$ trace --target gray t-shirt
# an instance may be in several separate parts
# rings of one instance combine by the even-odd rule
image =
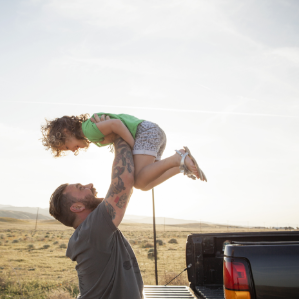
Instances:
[[[76,269],[78,274],[80,291],[81,295],[77,298],[84,299],[139,299],[143,298],[142,292],[143,290],[143,283],[139,267],[134,253],[129,243],[120,231],[115,227],[110,216],[109,216],[103,201],[78,227],[70,239],[66,254],[71,259],[77,262]]]

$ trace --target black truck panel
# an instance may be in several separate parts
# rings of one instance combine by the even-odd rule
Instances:
[[[224,254],[225,256],[246,258],[250,262],[255,288],[256,295],[257,299],[286,298],[284,294],[288,294],[287,298],[292,299],[299,298],[299,241],[298,244],[283,244],[253,245],[230,245],[226,246]]]
[[[201,297],[205,298],[205,293],[204,295],[205,290],[209,290],[209,295],[207,298],[212,298],[214,291],[215,293],[215,298],[219,298],[219,292],[223,287],[223,261],[225,245],[235,242],[275,242],[279,241],[284,242],[299,241],[299,231],[294,231],[292,232],[252,232],[208,234],[193,234],[188,236],[186,246],[186,265],[192,265],[188,270],[188,279],[193,290],[200,290]],[[294,282],[296,285],[296,278],[295,281],[286,286],[289,290],[299,297],[296,289],[292,289]],[[268,291],[265,286],[260,285],[258,294],[261,295]],[[288,262],[282,267],[281,274],[284,271],[289,271]],[[299,279],[298,273],[294,270],[294,274]],[[263,270],[258,268],[259,275],[263,275],[259,271]],[[292,263],[291,261],[294,256],[287,259]],[[277,259],[277,256],[272,256],[272,258]],[[270,297],[273,298],[282,298],[280,297]],[[264,299],[269,297],[260,297]],[[275,286],[283,286],[279,284]],[[293,246],[289,244],[286,246]]]

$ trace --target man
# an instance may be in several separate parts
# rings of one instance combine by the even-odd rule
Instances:
[[[142,298],[143,283],[139,267],[134,253],[129,243],[118,229],[118,227],[122,220],[131,195],[134,182],[134,166],[132,153],[129,145],[120,138],[115,140],[115,157],[112,169],[112,177],[111,184],[105,199],[96,198],[97,193],[92,184],[85,185],[77,184],[64,184],[57,188],[50,198],[50,214],[65,225],[73,227],[75,231],[69,241],[66,255],[78,264],[76,268],[79,280],[80,299],[138,299]]]

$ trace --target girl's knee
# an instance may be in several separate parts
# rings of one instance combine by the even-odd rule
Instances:
[[[145,187],[147,186],[141,183],[143,182],[139,182],[137,179],[137,181],[135,180],[134,188],[137,189],[141,190],[142,191],[146,191],[150,190]]]

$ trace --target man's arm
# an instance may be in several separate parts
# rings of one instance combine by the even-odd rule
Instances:
[[[114,145],[115,147],[115,156],[112,168],[112,173],[111,184],[107,194],[104,200],[107,211],[111,217],[114,224],[117,228],[121,222],[125,213],[129,200],[133,190],[134,182],[134,166],[133,157],[130,146],[121,138],[119,136],[115,141]]]

